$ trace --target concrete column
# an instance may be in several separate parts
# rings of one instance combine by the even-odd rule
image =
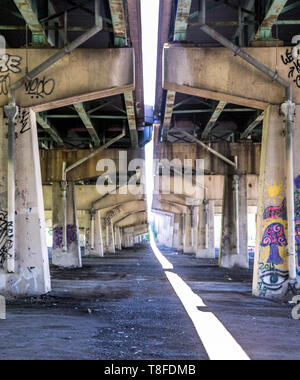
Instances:
[[[181,215],[179,214],[175,214],[174,216],[174,220],[173,237],[173,248],[179,250],[180,244],[180,229]]]
[[[299,255],[297,261],[298,271],[297,284],[289,280],[288,262],[289,258],[287,255],[288,233],[286,201],[286,140],[284,135],[285,125],[285,117],[279,114],[279,106],[269,106],[265,113],[263,132],[260,175],[259,186],[259,196],[257,220],[257,237],[254,267],[253,290],[253,295],[274,299],[282,299],[291,300],[294,294],[299,293]],[[297,250],[300,251],[298,237],[300,233],[298,221],[300,216],[299,197],[300,182],[299,146],[300,136],[299,128],[300,120],[300,108],[298,105],[296,123],[294,130],[295,201],[296,239]]]
[[[199,208],[199,218],[198,243],[197,258],[210,258],[215,259],[215,252],[214,229],[214,201],[210,201],[205,201]]]
[[[15,131],[16,135],[15,148],[15,176],[16,180],[15,199],[15,225],[10,228],[7,223],[7,126],[3,117],[3,112],[0,108],[0,141],[1,145],[0,162],[1,188],[0,199],[0,216],[1,220],[0,229],[1,234],[0,255],[0,292],[4,295],[34,295],[45,294],[51,290],[49,265],[46,238],[45,218],[38,142],[35,113],[30,110],[20,108],[19,116]],[[7,273],[5,264],[7,259],[6,254],[10,243],[10,239],[14,235],[15,241],[14,273]]]
[[[121,232],[121,230],[119,226],[115,226],[115,245],[117,250],[121,251],[122,249]]]
[[[91,219],[91,225],[90,229],[93,237],[92,238],[92,242],[90,250],[89,255],[93,257],[103,257],[104,255],[103,239],[102,232],[101,216],[100,211],[96,211],[92,214]]]
[[[221,237],[221,245],[219,261],[219,266],[226,268],[231,268],[236,266],[242,268],[249,268],[247,229],[247,188],[245,176],[239,177],[233,174],[227,174],[225,177],[223,204],[222,226]],[[238,191],[238,204],[236,201],[237,193]]]
[[[106,229],[107,245],[107,252],[110,254],[115,254],[115,244],[114,229],[113,224],[111,219],[110,217],[107,221]]]
[[[184,240],[184,253],[190,253],[195,254],[197,253],[198,235],[198,208],[194,206],[189,207],[189,208],[185,218]]]
[[[76,208],[75,189],[74,183],[68,183],[66,187],[64,183],[55,183],[53,186],[53,244],[52,261],[53,265],[64,267],[82,267],[82,262],[80,248],[79,231]],[[64,199],[64,193],[66,193],[66,199]]]

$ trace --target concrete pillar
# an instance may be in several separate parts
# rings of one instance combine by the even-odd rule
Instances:
[[[225,177],[223,204],[222,226],[221,237],[221,245],[219,261],[219,266],[226,268],[231,268],[236,266],[242,268],[249,268],[247,228],[247,190],[246,177],[244,176],[239,177],[233,174],[227,174]],[[236,200],[238,190],[238,205]]]
[[[91,234],[91,246],[90,248],[89,255],[93,257],[103,257],[104,255],[103,239],[102,232],[101,216],[100,211],[96,211],[92,214],[91,219],[91,228],[90,226]]]
[[[183,246],[184,253],[190,253],[195,254],[197,253],[198,237],[198,208],[194,206],[192,206],[188,208],[188,212],[186,215],[185,219],[184,238],[184,248]]]
[[[115,245],[117,250],[121,251],[122,249],[121,231],[121,230],[119,226],[115,226]]]
[[[199,220],[198,239],[198,243],[197,258],[208,258],[215,259],[215,243],[214,238],[215,240],[214,231],[214,200],[206,201],[199,207]]]
[[[254,266],[253,291],[253,295],[274,299],[284,299],[291,300],[294,294],[299,293],[299,255],[297,260],[298,272],[298,283],[290,282],[289,277],[288,263],[289,259],[287,255],[288,233],[286,201],[286,140],[284,135],[285,125],[285,117],[279,114],[279,106],[270,106],[265,112],[263,131],[261,161],[259,188],[259,196],[257,220],[257,236]],[[300,232],[297,226],[300,215],[300,206],[298,189],[300,189],[300,182],[299,146],[300,136],[299,128],[300,120],[300,108],[298,105],[296,123],[294,130],[295,198],[296,242],[298,253],[300,249],[298,237]]]
[[[0,253],[0,293],[4,295],[34,295],[45,294],[51,290],[49,265],[47,248],[44,207],[37,132],[35,113],[27,109],[19,109],[19,117],[15,130],[16,134],[15,147],[15,176],[16,180],[15,197],[15,226],[8,226],[7,219],[7,125],[1,108],[0,110],[0,173],[1,179],[0,202],[1,234]],[[15,242],[14,273],[7,273],[6,265],[8,248],[13,235]]]
[[[181,215],[179,214],[175,214],[174,216],[174,220],[173,237],[173,248],[179,250],[180,246],[180,236],[181,230],[180,232]]]
[[[74,183],[69,182],[66,187],[66,183],[53,183],[53,240],[52,263],[57,266],[64,267],[82,267],[82,262],[80,248],[79,232],[76,208],[75,189]],[[65,200],[64,193],[66,193],[66,198]]]
[[[107,252],[110,254],[115,254],[115,244],[114,229],[113,224],[111,219],[110,217],[107,221],[106,229],[107,247]]]

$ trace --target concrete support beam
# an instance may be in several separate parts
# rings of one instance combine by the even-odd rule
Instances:
[[[202,134],[202,139],[206,139],[208,138],[211,131],[215,125],[220,116],[227,104],[226,102],[220,101],[217,106],[209,121],[204,130]]]
[[[52,261],[53,265],[64,267],[82,267],[82,262],[80,248],[79,232],[77,214],[74,183],[70,182],[71,183],[53,183],[53,240]]]
[[[32,33],[32,46],[50,46],[48,39],[44,30],[38,19],[38,16],[32,6],[32,2],[29,0],[13,0],[16,6],[20,12]]]
[[[114,42],[115,46],[123,47],[127,45],[127,28],[126,23],[125,12],[122,0],[109,0],[109,4],[111,13],[114,32]]]
[[[138,146],[138,136],[136,120],[135,109],[133,93],[132,92],[128,92],[124,94],[124,95],[126,107],[130,134],[132,146],[132,148],[137,148]]]
[[[62,139],[59,135],[55,128],[51,125],[49,121],[44,119],[38,112],[36,115],[36,119],[38,123],[51,137],[58,145],[59,149],[60,148],[64,147],[64,143]]]
[[[269,78],[238,56],[234,56],[228,49],[222,48],[200,48],[176,46],[166,46],[164,49],[163,74],[163,88],[168,91],[180,92],[189,95],[221,101],[261,110],[265,110],[269,104],[282,104],[285,100],[285,89],[277,83],[269,79]],[[288,56],[292,48],[283,47],[275,48],[269,48],[243,48],[244,51],[272,70],[274,70],[274,62],[276,62],[276,57],[281,57],[278,61],[278,75],[290,82],[293,90],[293,99],[296,104],[300,104],[300,94],[295,73],[289,73],[292,69],[293,63],[289,64]]]
[[[52,109],[89,101],[130,92],[134,90],[134,80],[135,76],[134,67],[134,52],[132,48],[125,49],[78,49],[67,55],[41,75],[28,82],[16,92],[16,103],[23,107],[30,107],[36,112],[40,112]],[[8,92],[7,87],[8,83],[14,84],[25,76],[26,72],[26,49],[7,49],[6,52],[9,58],[2,63],[6,74],[3,80],[4,91],[1,91],[0,98],[0,106],[8,105]],[[30,52],[30,64],[32,68],[37,67],[58,52],[60,51],[56,49],[32,49]]]
[[[296,249],[298,254],[297,263],[297,281],[289,280],[289,256],[287,255],[288,245],[288,233],[286,199],[286,165],[284,157],[286,156],[285,139],[283,132],[285,128],[284,116],[280,115],[278,106],[269,106],[265,113],[263,132],[261,162],[261,171],[259,183],[259,196],[257,220],[257,236],[254,266],[253,289],[253,295],[273,299],[284,299],[291,300],[292,296],[300,291],[299,252],[299,235],[300,231],[299,226],[299,218],[300,214],[299,201],[299,182],[300,168],[298,155],[300,136],[298,128],[294,128],[295,134],[294,133],[295,191]],[[299,114],[300,110],[298,105],[296,122],[299,123]]]
[[[199,222],[198,239],[198,243],[197,258],[210,258],[215,259],[215,244],[214,237],[215,239],[214,230],[214,200],[206,201],[199,207]]]
[[[198,238],[198,208],[193,206],[192,206],[188,208],[188,212],[185,214],[184,233],[184,245],[183,249],[184,253],[185,253],[197,254]]]
[[[116,226],[115,227],[115,244],[116,250],[117,250],[121,251],[122,249],[122,242],[121,231],[120,227]]]
[[[99,147],[100,145],[100,140],[98,136],[97,132],[94,127],[91,121],[89,116],[86,111],[83,104],[81,103],[76,103],[78,104],[74,104],[74,107],[81,119],[87,130],[93,141],[95,147]]]
[[[110,254],[115,254],[116,252],[115,244],[115,240],[114,227],[111,219],[109,218],[106,223],[106,252]]]
[[[238,179],[237,175],[229,174],[225,177],[222,220],[221,243],[219,262],[220,267],[227,268],[237,267],[244,268],[249,268],[247,228],[247,188],[245,175],[244,177]]]
[[[273,0],[273,1],[262,23],[259,27],[254,39],[255,40],[263,40],[265,41],[272,40],[272,28],[286,4],[289,0]]]
[[[103,237],[102,234],[101,211],[95,211],[92,216],[91,219],[91,245],[89,253],[89,256],[96,257],[103,257],[104,255]]]
[[[0,199],[1,227],[0,234],[1,238],[0,249],[0,292],[4,295],[34,295],[45,294],[51,290],[50,277],[46,236],[45,219],[39,156],[35,113],[26,109],[18,109],[21,115],[16,126],[15,166],[16,180],[15,203],[16,207],[15,224],[12,228],[7,224],[7,189],[6,185],[7,179],[7,125],[3,116],[3,110],[0,108],[0,131],[1,153],[0,170],[2,181]],[[15,241],[14,273],[7,273],[6,266],[7,256],[10,240],[14,236]]]

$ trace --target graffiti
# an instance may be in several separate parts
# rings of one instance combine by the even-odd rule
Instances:
[[[7,96],[9,91],[10,83],[10,73],[16,74],[21,72],[20,66],[22,59],[20,56],[16,56],[8,54],[3,54],[5,55],[0,56],[0,96],[3,95]]]
[[[58,226],[53,229],[53,250],[57,249],[62,247],[63,241],[63,228],[62,226]]]
[[[277,198],[279,198],[282,200],[284,200],[284,196],[282,194],[284,191],[284,185],[282,184],[277,184],[277,183],[275,180],[274,183],[270,185],[271,184],[267,184],[267,189],[265,189],[266,197],[267,199],[268,197],[270,201],[272,201]]]
[[[10,84],[10,79],[9,74],[3,74],[5,75],[0,75],[0,95],[8,95]]]
[[[22,267],[20,272],[20,276],[18,280],[12,284],[12,287],[17,294],[20,294],[20,289],[21,287],[22,293],[24,293],[28,292],[31,288],[31,291],[37,292],[38,289],[37,276],[35,272],[36,267],[26,267],[27,271],[26,274],[24,270]]]
[[[283,54],[281,57],[282,61],[286,66],[290,65],[289,68],[288,78],[291,79],[293,79],[294,83],[296,83],[297,87],[300,88],[300,63],[299,59],[294,59],[292,55],[292,48],[286,50],[285,57]]]
[[[22,61],[22,57],[14,55],[6,54],[4,54],[4,55],[0,57],[0,73],[7,73],[11,72],[15,74],[21,72],[20,65]]]
[[[1,210],[0,211],[0,266],[4,266],[3,265],[9,257],[9,251],[12,247],[13,230],[13,226],[12,222],[8,222],[8,215],[7,211]]]
[[[286,204],[286,200],[284,200],[280,206],[271,206],[265,209],[264,213],[263,214],[263,219],[265,220],[270,219],[274,219],[281,218],[286,221],[287,217]]]
[[[29,111],[25,109],[24,108],[20,114],[20,120],[21,128],[20,133],[23,134],[28,131],[30,130],[30,126],[28,126],[29,116]]]
[[[55,83],[54,79],[48,79],[44,76],[42,79],[38,78],[31,80],[25,82],[25,90],[27,94],[31,96],[31,98],[35,98],[40,99],[38,98],[43,98],[52,94],[55,88]]]
[[[77,229],[76,225],[70,224],[71,225],[67,225],[67,244],[70,245],[74,242],[78,241],[77,240],[78,235],[77,233]]]
[[[300,175],[296,177],[294,183],[295,181],[295,187],[298,189],[300,189]]]
[[[267,263],[273,263],[277,265],[282,265],[284,262],[280,255],[279,254],[279,247],[287,246],[287,240],[285,236],[284,230],[284,226],[282,224],[278,223],[274,223],[270,225],[269,225],[265,231],[262,239],[261,246],[264,247],[270,247],[270,254]]]
[[[114,216],[118,215],[121,211],[119,207],[116,207],[116,208],[112,210],[107,213],[105,218],[104,221],[104,227],[110,226],[111,224],[111,220]]]
[[[260,263],[260,272],[261,270],[260,280],[258,284],[260,293],[261,296],[265,296],[267,291],[269,290],[273,291],[277,291],[281,289],[288,279],[289,275],[288,271],[284,271],[276,269],[274,264],[270,264]]]

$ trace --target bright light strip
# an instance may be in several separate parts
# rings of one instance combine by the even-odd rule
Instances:
[[[151,247],[157,259],[160,263],[163,269],[166,270],[173,270],[174,268],[172,264],[165,258],[157,247],[154,238],[153,233],[154,232],[150,231],[150,241]]]
[[[194,293],[191,289],[177,274],[170,272],[166,272],[166,275],[174,290],[181,301],[193,323],[207,353],[211,360],[250,360],[250,359],[233,337],[213,313],[198,310],[198,307],[204,307],[206,306],[200,297]]]

